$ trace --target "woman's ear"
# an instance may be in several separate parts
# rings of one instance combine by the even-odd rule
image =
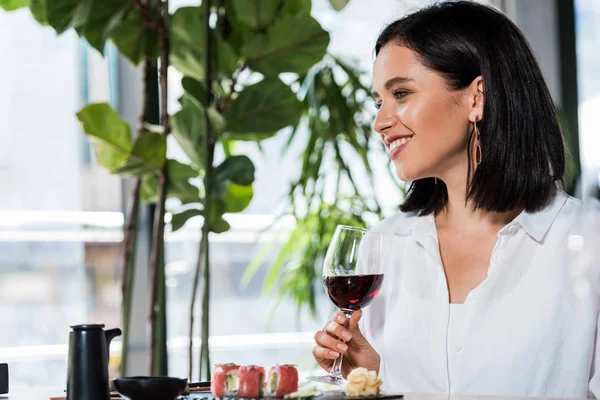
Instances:
[[[484,87],[483,78],[479,76],[475,78],[467,90],[468,94],[468,100],[470,112],[469,113],[469,120],[472,122],[477,122],[483,119],[484,101]]]

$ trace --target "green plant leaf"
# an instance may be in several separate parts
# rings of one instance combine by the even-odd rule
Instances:
[[[221,233],[230,230],[230,224],[224,220],[223,216],[224,212],[224,205],[222,201],[216,200],[211,203],[210,218],[210,232]]]
[[[169,198],[177,198],[184,203],[196,202],[200,200],[199,189],[188,181],[192,178],[195,178],[199,176],[199,171],[187,164],[184,164],[175,160],[167,160],[167,167],[169,179],[169,182],[167,194]]]
[[[90,15],[94,0],[46,0],[46,15],[48,24],[54,28],[59,35],[71,28],[77,29],[85,25]]]
[[[263,140],[268,139],[276,135],[278,131],[267,133],[234,133],[225,131],[221,137],[226,140],[248,141],[252,141],[259,142]]]
[[[335,10],[340,11],[345,8],[345,7],[349,2],[349,0],[329,0],[330,3]]]
[[[201,81],[204,80],[204,45],[205,41],[204,32],[204,15],[202,7],[180,7],[173,15],[171,21],[171,49],[170,60],[172,65],[178,70],[185,75]],[[215,31],[215,51],[216,57],[215,66],[217,71],[228,77],[236,70],[238,58],[237,55],[229,43],[221,38]]]
[[[143,19],[139,11],[134,7],[129,10],[121,23],[113,29],[110,38],[117,47],[121,53],[133,63],[137,65],[146,58],[152,60],[157,59],[160,53],[157,34]]]
[[[90,45],[103,54],[106,42],[109,38],[115,28],[121,24],[129,11],[136,6],[131,2],[125,2],[122,0],[94,0],[90,14],[84,26],[78,30],[78,33],[86,38]],[[137,10],[132,11],[137,13]]]
[[[183,203],[188,203],[197,202],[200,200],[198,188],[190,183],[189,180],[198,176],[199,172],[189,165],[181,163],[175,160],[167,159],[167,167],[168,181],[167,194],[167,198],[177,198]],[[158,176],[154,174],[149,174],[144,176],[140,192],[141,199],[146,203],[156,203],[158,199]]]
[[[299,15],[310,15],[311,9],[312,0],[289,0],[284,3],[284,9],[286,13],[293,16]]]
[[[21,8],[26,7],[29,5],[29,0],[0,0],[0,8],[1,8],[7,11],[13,11]]]
[[[171,22],[171,48],[170,60],[172,65],[183,74],[199,80],[204,80],[204,36],[203,32],[204,18],[203,8],[199,7],[181,7],[172,15]]]
[[[224,206],[224,213],[234,213],[243,211],[250,203],[252,199],[253,195],[253,190],[252,185],[239,185],[234,183],[230,183],[227,187],[226,196],[222,199]]]
[[[181,212],[172,214],[171,222],[172,228],[173,233],[183,227],[188,220],[194,217],[203,215],[203,210],[195,208],[193,208]]]
[[[118,113],[105,103],[90,104],[76,114],[83,125],[83,129],[94,145],[98,160],[100,164],[111,171],[114,170],[127,160],[132,149],[132,141],[130,128],[127,122],[122,119]]]
[[[217,70],[221,73],[227,77],[232,76],[238,67],[238,56],[233,47],[218,34],[215,35]]]
[[[214,176],[216,181],[230,181],[240,185],[250,185],[254,182],[255,176],[255,167],[251,160],[246,155],[240,155],[236,156],[232,156],[225,159],[214,171]]]
[[[266,75],[276,75],[283,72],[303,73],[323,58],[329,43],[329,35],[313,17],[307,15],[288,16],[278,21],[263,34],[254,36],[243,49],[243,53],[247,59],[248,65],[254,70]]]
[[[203,150],[204,152],[206,137],[206,121],[204,115],[204,111],[196,101],[192,99],[187,95],[184,95],[180,101],[182,106],[181,110],[171,117],[171,123],[173,135],[183,150],[193,163],[199,166],[205,166]]]
[[[126,162],[118,168],[111,172],[124,175],[129,175],[141,177],[151,172],[157,173],[163,166],[166,160],[167,141],[164,135],[156,133],[146,133],[138,137],[135,142],[130,156]]]
[[[30,11],[35,20],[40,24],[44,26],[48,26],[47,7],[47,0],[30,0],[29,5]]]
[[[239,21],[255,29],[260,29],[268,26],[276,16],[282,2],[281,0],[232,0],[230,3],[234,10],[236,16]],[[292,0],[293,3],[296,0]]]
[[[140,198],[144,203],[151,204],[155,204],[158,200],[158,178],[154,174],[150,174],[142,177],[142,183],[140,189]]]
[[[234,133],[245,134],[249,132],[256,133],[271,133],[287,126],[297,124],[302,113],[302,105],[288,86],[278,79],[266,79],[254,85],[246,87],[224,112],[224,116],[227,123],[227,130],[230,135]]]
[[[181,82],[183,88],[185,92],[189,95],[190,99],[196,100],[202,107],[206,107],[207,93],[206,87],[204,83],[193,78],[188,77],[184,77]]]

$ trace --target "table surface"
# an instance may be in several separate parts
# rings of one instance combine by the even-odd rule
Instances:
[[[0,400],[48,400],[52,397],[60,397],[65,396],[64,390],[55,388],[30,388],[12,391],[7,395],[0,395]],[[493,400],[508,399],[505,397],[496,397],[474,396],[439,394],[415,393],[407,393],[404,397],[405,400],[473,400],[481,399],[488,400]],[[511,397],[510,400],[526,399],[524,398]],[[529,400],[532,398],[526,398]]]

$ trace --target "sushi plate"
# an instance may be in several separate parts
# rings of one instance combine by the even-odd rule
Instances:
[[[403,394],[393,393],[383,393],[376,396],[360,397],[354,396],[352,397],[346,396],[344,392],[338,391],[326,391],[318,396],[314,396],[313,399],[324,400],[385,400],[400,399],[404,397]],[[241,400],[238,398],[216,398],[208,391],[204,392],[196,392],[186,396],[182,396],[178,399],[195,400]],[[252,400],[273,400],[276,398],[270,397],[265,397],[254,399]]]

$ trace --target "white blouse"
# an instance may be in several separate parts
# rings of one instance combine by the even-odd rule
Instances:
[[[569,230],[580,205],[579,201],[559,190],[549,205],[538,213],[522,213],[499,232],[486,279],[470,293],[462,309],[450,306],[446,279],[440,256],[436,229],[433,216],[420,217],[410,213],[399,213],[381,222],[375,230],[396,234],[386,265],[384,282],[379,295],[365,308],[361,324],[363,333],[381,356],[380,374],[386,391],[542,397],[586,397],[600,394],[600,374],[593,374],[600,366],[600,357],[595,356],[596,333],[598,322],[598,300],[591,290],[574,284],[569,274],[566,246]]]

